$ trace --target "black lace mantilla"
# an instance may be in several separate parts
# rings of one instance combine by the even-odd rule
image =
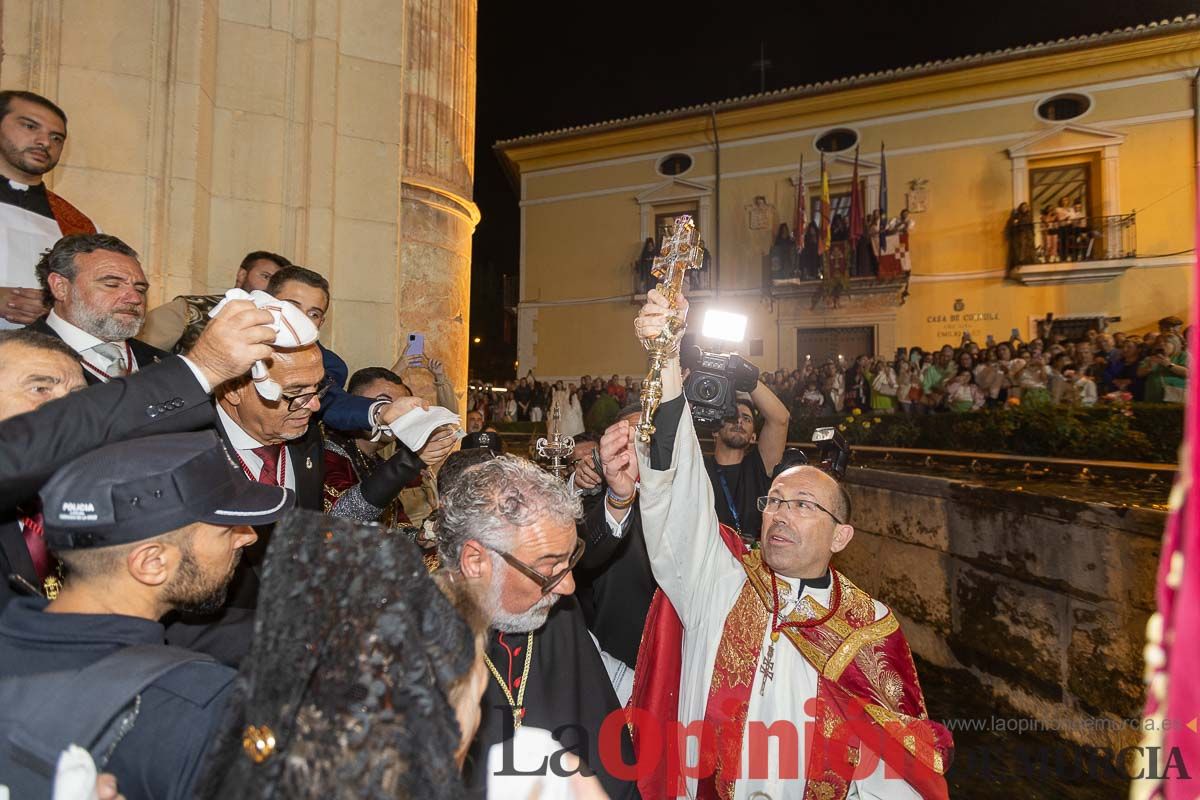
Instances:
[[[264,568],[252,651],[240,671],[230,712],[228,734],[213,746],[199,798],[459,798],[465,794],[453,756],[460,736],[455,714],[445,695],[448,687],[471,667],[476,649],[472,633],[429,577],[419,549],[404,537],[372,524],[352,523],[305,511],[293,511],[276,526]],[[243,732],[249,726],[268,727],[275,737],[274,752],[257,765],[243,750]]]

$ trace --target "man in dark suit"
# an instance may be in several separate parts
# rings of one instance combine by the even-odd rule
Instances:
[[[64,236],[43,256],[34,269],[51,310],[46,317],[32,324],[28,328],[63,339],[77,353],[89,384],[105,382],[131,374],[166,357],[166,353],[134,339],[144,323],[148,283],[135,251],[118,238],[99,233]]]
[[[0,421],[35,409],[48,402],[84,386],[84,379],[75,352],[59,339],[24,329],[0,332]],[[40,592],[45,580],[52,577],[56,566],[42,539],[43,530],[36,498],[21,499],[21,504],[0,510],[0,609],[15,595],[12,583],[23,586],[28,593]]]
[[[326,391],[325,373],[319,348],[314,344],[303,348],[276,349],[268,362],[268,379],[279,384],[283,393],[278,401],[268,401],[261,396],[249,376],[226,383],[216,390],[217,429],[237,465],[249,480],[292,489],[296,494],[298,507],[318,511],[323,511],[324,457],[321,433],[313,418]],[[257,568],[270,531],[264,531],[259,544],[247,551],[246,560]]]
[[[320,512],[323,504],[324,463],[321,432],[313,417],[326,390],[325,374],[319,349],[315,344],[293,349],[275,348],[267,360],[268,380],[277,383],[283,391],[279,400],[271,402],[262,397],[248,374],[219,386],[215,391],[216,429],[233,463],[248,481],[291,489],[295,494],[297,507]],[[243,551],[243,557],[236,569],[224,607],[215,613],[180,615],[167,625],[167,643],[206,653],[227,664],[236,666],[248,651],[252,640],[254,611],[257,604],[260,572],[274,525],[257,528],[258,541]]]
[[[95,448],[124,439],[190,430],[211,425],[215,417],[211,395],[212,388],[248,372],[251,364],[271,356],[275,332],[271,327],[272,315],[245,300],[230,303],[208,327],[188,357],[172,356],[129,377],[99,384],[46,403],[39,408],[0,421],[0,509],[5,509],[17,498],[36,493],[44,481],[60,466]]]
[[[43,482],[61,465],[97,447],[124,439],[193,429],[211,423],[215,418],[209,388],[245,372],[251,363],[272,353],[264,341],[275,337],[274,331],[264,326],[271,314],[244,302],[230,305],[210,326],[187,360],[174,356],[133,376],[82,389],[86,385],[76,352],[59,339],[26,329],[0,332],[0,608],[17,592],[41,594],[45,579],[56,571],[41,541],[42,522],[35,495]]]
[[[320,512],[324,510],[324,453],[322,433],[315,417],[330,386],[326,379],[320,348],[315,343],[301,348],[276,348],[265,362],[268,370],[266,379],[278,384],[282,393],[278,401],[265,400],[248,374],[222,384],[215,390],[217,429],[236,465],[248,480],[294,490],[297,507]],[[271,526],[258,529],[259,542],[247,549],[232,583],[226,608],[217,616],[184,619],[167,629],[170,642],[206,652],[225,662],[235,665],[248,650],[254,609],[257,604],[259,571],[273,531]],[[417,398],[399,398],[380,407],[379,420],[383,426],[422,402]]]

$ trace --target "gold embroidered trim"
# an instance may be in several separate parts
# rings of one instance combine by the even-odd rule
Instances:
[[[940,775],[944,774],[945,766],[941,754],[931,747],[923,747],[924,752],[917,752],[917,743],[915,737],[910,734],[903,737],[902,742],[903,746],[919,760]],[[894,713],[878,705],[868,703],[863,707],[870,717],[877,723],[885,727],[889,724],[895,724],[908,725],[920,720],[904,714]]]
[[[839,679],[842,673],[863,646],[884,639],[899,628],[899,624],[894,616],[890,613],[871,624],[853,631],[828,660],[822,672],[825,677],[835,681]]]

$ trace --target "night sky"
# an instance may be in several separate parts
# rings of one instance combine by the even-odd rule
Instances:
[[[474,236],[471,335],[484,341],[472,347],[471,372],[490,379],[511,377],[516,350],[514,321],[509,342],[504,341],[501,275],[517,275],[520,231],[517,198],[492,149],[495,141],[562,128],[725,99],[761,91],[760,48],[769,64],[764,80],[767,90],[1144,23],[1200,11],[1200,0],[1037,0],[944,2],[880,0],[873,2],[792,0],[775,2],[627,0],[552,2],[541,0],[479,0],[478,20],[477,136],[475,197],[483,216]]]

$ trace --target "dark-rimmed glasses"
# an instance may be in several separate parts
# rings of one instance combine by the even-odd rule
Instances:
[[[586,547],[585,541],[581,538],[577,538],[574,549],[568,558],[565,568],[548,576],[544,574],[505,551],[495,550],[508,564],[538,585],[543,596],[547,594],[564,579],[581,559]]]
[[[289,412],[293,412],[298,411],[306,405],[315,397],[319,400],[325,396],[332,386],[331,382],[327,381],[316,391],[293,395],[281,394],[280,401],[285,401]]]
[[[796,510],[800,516],[812,516],[817,510],[830,516],[837,524],[846,524],[834,514],[815,501],[807,499],[797,499],[791,500],[770,496],[765,496],[757,498],[757,507],[760,512],[778,513],[782,508],[787,507]]]

